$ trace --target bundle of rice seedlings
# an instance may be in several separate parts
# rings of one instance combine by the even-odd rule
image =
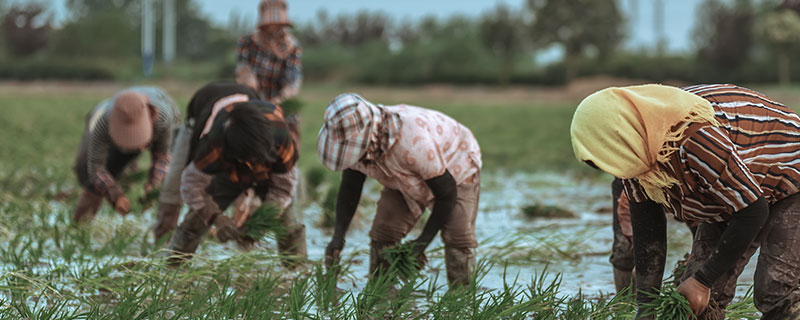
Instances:
[[[279,237],[286,234],[285,228],[282,224],[279,216],[282,210],[272,205],[263,205],[251,214],[251,215],[240,228],[245,235],[253,239],[260,239],[266,236],[272,235],[276,237]]]
[[[390,248],[383,249],[382,253],[390,265],[389,268],[388,273],[397,275],[400,279],[405,280],[412,279],[418,274],[421,267],[417,257],[412,253],[412,246],[408,243],[403,243]]]
[[[661,289],[660,294],[648,294],[654,299],[640,307],[646,310],[645,315],[656,315],[658,319],[683,320],[696,319],[696,318],[691,309],[688,300],[679,292],[678,292],[676,287],[670,284],[667,284]]]
[[[557,206],[538,204],[540,203],[534,203],[536,204],[525,206],[521,209],[525,217],[530,218],[574,218],[576,217],[575,213]]]
[[[285,114],[291,115],[292,114],[299,113],[303,107],[304,106],[304,102],[296,98],[290,98],[281,103],[280,106],[283,110]]]

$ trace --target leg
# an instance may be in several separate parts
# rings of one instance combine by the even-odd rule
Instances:
[[[160,190],[159,197],[159,204],[157,214],[157,220],[153,228],[154,241],[158,241],[165,234],[175,229],[180,214],[180,210],[182,202],[180,196],[180,182],[182,172],[188,161],[191,135],[191,129],[186,126],[180,126],[174,141],[171,152],[171,162],[163,184]]]
[[[770,207],[770,219],[762,232],[764,236],[755,274],[754,298],[756,307],[764,314],[763,319],[800,319],[800,311],[792,318],[790,314],[800,310],[800,193],[781,200]]]
[[[736,263],[730,271],[723,275],[711,289],[711,299],[713,304],[702,314],[700,315],[702,319],[724,319],[724,311],[727,306],[732,300],[735,294],[736,281],[746,265],[758,247],[758,242],[755,241],[740,259]],[[687,262],[686,270],[682,277],[681,281],[686,280],[696,272],[714,251],[725,227],[725,223],[705,223],[698,226],[695,238],[692,247],[690,257]]]
[[[80,142],[73,169],[78,179],[79,183],[83,188],[78,200],[76,208],[73,217],[73,222],[87,222],[92,221],[103,202],[103,197],[95,192],[93,187],[89,182],[87,165],[88,145],[88,134],[84,133]]]
[[[179,262],[190,258],[197,248],[203,235],[209,230],[211,225],[217,214],[221,214],[227,207],[242,191],[238,185],[231,183],[223,175],[218,175],[214,177],[203,196],[204,206],[198,210],[193,210],[185,216],[183,220],[177,228],[170,241],[169,248],[174,254],[183,254],[183,257],[175,257],[171,259],[171,263]]]
[[[630,287],[633,279],[634,258],[633,255],[633,245],[629,238],[624,235],[621,228],[618,215],[619,202],[618,201],[623,191],[623,185],[619,179],[615,179],[612,183],[612,212],[613,216],[612,221],[613,238],[612,249],[612,253],[609,260],[613,267],[613,274],[616,291],[619,292],[625,288]]]
[[[442,228],[442,239],[445,245],[445,260],[448,282],[451,287],[469,285],[472,274],[475,268],[476,260],[473,249],[477,247],[477,242],[474,235],[475,223],[479,206],[480,182],[479,177],[475,182],[458,186],[457,199],[456,205]]]
[[[378,201],[376,213],[369,235],[371,239],[370,258],[370,265],[369,269],[370,275],[388,269],[390,263],[382,256],[382,251],[399,243],[410,231],[419,219],[419,217],[414,215],[409,209],[404,197],[401,192],[392,189],[384,188]]]
[[[295,216],[295,204],[293,201],[289,206],[284,209],[281,216],[282,225],[286,228],[287,233],[277,239],[278,250],[281,255],[293,257],[283,260],[284,266],[290,269],[296,268],[300,265],[299,261],[308,257],[307,253],[305,229],[305,225],[298,222]]]

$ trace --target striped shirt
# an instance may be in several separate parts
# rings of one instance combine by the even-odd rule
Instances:
[[[711,102],[716,118],[720,123],[719,127],[696,123],[689,126],[684,139],[677,144],[678,149],[662,167],[671,176],[680,182],[666,191],[668,204],[665,211],[684,221],[713,222],[728,221],[735,212],[742,210],[762,196],[771,204],[797,192],[800,187],[800,117],[789,108],[753,90],[726,84],[722,85],[699,85],[682,88]],[[635,202],[642,202],[648,199],[642,188],[635,179],[623,180],[628,197]]]
[[[123,193],[111,175],[106,168],[106,164],[110,149],[113,145],[109,132],[109,115],[115,101],[116,95],[110,99],[103,101],[94,108],[89,117],[88,127],[89,133],[88,156],[88,165],[89,181],[101,195],[105,196],[113,203]],[[153,128],[152,140],[149,147],[152,159],[152,170],[150,170],[150,179],[155,174],[159,174],[163,177],[168,165],[168,152],[172,137],[172,128],[179,123],[180,114],[174,101],[167,93],[157,87],[133,87],[125,90],[135,91],[146,95],[157,113]]]

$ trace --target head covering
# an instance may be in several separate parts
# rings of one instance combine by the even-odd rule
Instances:
[[[720,124],[714,117],[714,109],[708,101],[698,96],[674,87],[652,84],[637,86],[607,88],[594,93],[583,100],[575,111],[570,130],[574,154],[581,161],[590,161],[602,170],[619,178],[627,179],[636,178],[645,190],[649,198],[659,203],[666,204],[664,190],[678,183],[676,179],[667,175],[658,165],[667,162],[670,155],[677,149],[671,142],[676,142],[682,139],[688,124],[706,122],[716,126]]]
[[[140,93],[132,91],[126,91],[119,94],[115,99],[109,115],[109,132],[112,142],[117,146],[123,149],[130,150],[138,149],[147,145],[150,141],[152,137],[153,125],[149,105],[149,99],[144,95]]]
[[[375,158],[374,154],[387,150],[393,145],[399,136],[400,124],[399,116],[388,112],[381,106],[376,106],[355,93],[346,93],[338,96],[330,103],[325,112],[323,125],[318,136],[317,149],[319,157],[325,166],[332,170],[344,170],[354,165],[364,157]]]
[[[261,0],[258,12],[258,26],[267,25],[279,25],[292,26],[288,18],[288,10],[286,0]]]

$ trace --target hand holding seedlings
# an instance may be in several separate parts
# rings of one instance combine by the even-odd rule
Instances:
[[[340,259],[340,255],[344,245],[344,240],[335,238],[327,245],[325,252],[325,266],[329,269],[339,264]]]
[[[686,297],[690,304],[690,307],[695,315],[702,313],[709,303],[710,289],[699,282],[694,277],[690,277],[682,283],[677,289],[680,293]]]

